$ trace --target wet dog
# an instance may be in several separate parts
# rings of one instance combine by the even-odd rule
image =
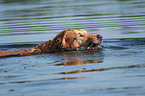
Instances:
[[[61,32],[52,40],[47,41],[41,44],[38,44],[36,48],[27,49],[23,50],[9,51],[0,51],[0,56],[5,55],[10,55],[29,53],[28,56],[30,53],[30,55],[34,53],[42,53],[47,52],[51,50],[62,50],[63,52],[63,49],[71,48],[86,47],[88,49],[90,49],[92,47],[98,47],[96,48],[100,47],[100,46],[102,42],[102,38],[103,36],[99,34],[88,34],[87,32],[80,29],[67,29],[69,30],[65,30]]]

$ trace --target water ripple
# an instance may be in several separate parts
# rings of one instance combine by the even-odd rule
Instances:
[[[144,22],[145,14],[145,0],[76,0],[10,0],[0,0],[0,50],[22,50],[28,48],[35,47],[36,44],[41,43],[45,41],[50,40],[55,37],[58,33],[64,30],[71,28],[76,28],[83,29],[92,34],[102,34],[104,42],[103,43],[104,48],[102,50],[94,52],[86,52],[82,51],[78,52],[62,52],[29,56],[18,57],[0,58],[0,92],[1,96],[21,96],[25,95],[30,96],[42,96],[48,94],[52,96],[54,95],[57,96],[59,95],[64,96],[72,95],[93,96],[97,95],[102,96],[123,96],[125,95],[144,96],[145,85],[144,81],[145,79],[144,70],[145,66],[144,62],[145,52],[145,20]]]

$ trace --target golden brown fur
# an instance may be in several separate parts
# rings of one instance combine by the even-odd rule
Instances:
[[[80,29],[67,29],[69,30],[65,30],[61,32],[52,40],[50,40],[41,44],[37,44],[39,45],[35,48],[28,49],[24,50],[10,51],[0,51],[0,56],[3,55],[19,54],[24,53],[38,53],[42,52],[41,53],[51,50],[59,50],[63,49],[62,50],[67,48],[82,47],[87,47],[89,49],[91,47],[99,47],[101,45],[102,41],[102,35],[96,34],[89,34],[86,32]]]

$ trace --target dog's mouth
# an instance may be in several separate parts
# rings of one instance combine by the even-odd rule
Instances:
[[[96,48],[100,48],[101,47],[101,43],[94,43],[90,42],[87,48],[88,49],[95,47]]]

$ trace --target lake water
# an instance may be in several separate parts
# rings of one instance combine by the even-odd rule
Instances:
[[[145,0],[0,0],[0,50],[19,50],[34,47],[38,44],[51,39],[55,37],[58,33],[64,30],[71,28],[77,28],[86,30],[89,34],[103,34],[103,44],[104,48],[98,51],[90,51],[67,52],[46,54],[29,56],[16,57],[0,58],[0,96],[145,96]]]

